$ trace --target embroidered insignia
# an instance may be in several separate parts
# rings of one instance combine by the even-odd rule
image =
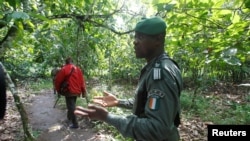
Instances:
[[[156,89],[151,89],[153,90],[150,90],[148,94],[148,98],[152,96],[156,96],[160,98],[162,98],[166,95],[160,90]]]
[[[154,110],[158,110],[159,108],[160,101],[158,96],[151,96],[149,99],[149,106],[148,104],[149,108],[149,109]]]
[[[159,68],[154,68],[153,73],[153,78],[154,80],[158,80],[161,79],[161,69]]]

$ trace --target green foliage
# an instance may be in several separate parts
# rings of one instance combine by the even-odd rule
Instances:
[[[174,1],[154,0],[150,2],[136,3],[115,0],[109,1],[92,1],[88,0],[80,1],[72,0],[68,1],[64,0],[46,1],[43,3],[36,1],[5,0],[0,2],[2,10],[0,11],[3,15],[0,20],[1,30],[0,29],[1,39],[5,41],[1,45],[1,57],[13,77],[18,79],[29,77],[48,77],[51,67],[55,65],[63,65],[65,57],[70,56],[75,60],[75,63],[83,69],[87,77],[102,76],[108,79],[130,79],[138,77],[138,72],[144,63],[143,60],[138,60],[134,57],[133,44],[129,34],[120,36],[122,32],[131,30],[137,20],[146,15],[155,15],[163,16],[168,24],[166,43],[166,49],[170,55],[179,63],[183,70],[183,75],[190,78],[197,87],[200,87],[207,79],[212,78],[209,82],[216,80],[227,80],[238,82],[249,76],[249,25],[249,0],[241,1],[240,0],[228,1],[224,0],[219,2],[214,0],[198,1],[189,0],[183,1]],[[5,40],[5,35],[9,37],[15,37],[13,39]],[[12,27],[10,31],[8,27]]]
[[[250,118],[249,119],[250,113],[250,112],[245,112],[250,110],[250,105],[244,102],[239,102],[224,98],[226,97],[222,95],[215,96],[217,95],[197,95],[195,103],[192,103],[192,94],[189,94],[191,93],[186,91],[182,93],[181,99],[182,111],[183,109],[182,116],[183,114],[185,118],[190,118],[198,116],[204,121],[210,121],[214,123],[215,124],[249,124]]]
[[[26,82],[25,86],[26,84],[30,90],[31,89],[33,91],[40,91],[46,89],[52,89],[53,85],[52,87],[52,80],[46,79],[36,79],[38,80],[34,80],[26,81]]]
[[[211,0],[207,1],[194,1],[189,0],[185,1],[181,1],[178,3],[173,3],[172,1],[159,3],[155,3],[157,8],[158,13],[165,15],[168,26],[167,50],[177,61],[183,69],[183,75],[192,79],[195,86],[200,87],[203,81],[212,78],[211,81],[218,80],[223,80],[236,82],[240,82],[250,75],[246,70],[249,70],[249,65],[245,66],[248,61],[249,63],[248,55],[249,57],[249,27],[249,21],[245,19],[249,16],[249,10],[242,5],[242,1],[215,1]]]

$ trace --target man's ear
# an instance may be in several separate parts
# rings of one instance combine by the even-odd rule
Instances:
[[[159,40],[163,40],[165,38],[165,34],[160,34],[158,35],[157,35],[156,39]]]
[[[166,35],[160,34],[156,36],[155,37],[155,44],[156,42],[157,46],[161,46],[165,39],[164,40],[165,36]]]

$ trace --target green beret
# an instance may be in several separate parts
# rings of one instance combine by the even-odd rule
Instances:
[[[149,35],[156,35],[162,33],[166,31],[166,24],[164,20],[162,18],[158,17],[154,17],[150,18],[145,18],[141,20],[141,21],[136,24],[135,31],[138,32],[143,33]]]

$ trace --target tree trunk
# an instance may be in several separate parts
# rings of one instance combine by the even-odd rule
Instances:
[[[5,74],[5,79],[7,83],[7,85],[9,88],[14,98],[15,103],[18,110],[20,114],[22,122],[24,133],[24,140],[27,141],[35,141],[35,139],[29,129],[28,122],[28,116],[24,107],[21,101],[16,88],[13,82],[7,72],[5,68],[1,62],[0,63],[0,67],[1,65]]]

